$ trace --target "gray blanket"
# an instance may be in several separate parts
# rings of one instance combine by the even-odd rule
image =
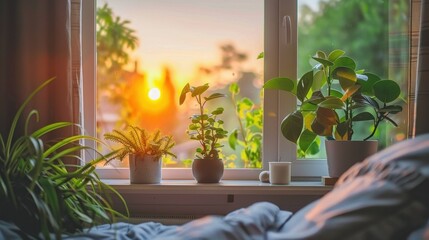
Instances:
[[[282,211],[275,205],[265,202],[259,202],[247,208],[237,210],[224,217],[212,216],[208,216],[188,223],[180,226],[166,226],[159,223],[151,222],[135,225],[124,223],[118,223],[111,225],[103,225],[90,229],[88,232],[66,237],[64,239],[116,239],[120,240],[127,239],[160,239],[165,240],[172,239],[176,240],[185,239],[187,240],[192,239],[267,239],[269,232],[277,232],[292,215],[290,212]]]

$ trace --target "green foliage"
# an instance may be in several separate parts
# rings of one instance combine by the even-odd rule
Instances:
[[[313,68],[302,76],[297,82],[296,86],[289,85],[296,82],[287,78],[273,78],[266,82],[264,87],[271,89],[277,89],[289,92],[295,95],[301,104],[296,111],[286,116],[281,123],[281,131],[285,138],[292,142],[297,143],[304,153],[311,147],[315,140],[315,135],[324,136],[341,140],[351,140],[354,132],[353,123],[360,121],[369,121],[373,126],[373,132],[363,140],[371,138],[375,133],[381,121],[387,120],[396,126],[397,124],[390,118],[390,114],[395,114],[402,111],[402,107],[398,105],[386,105],[397,99],[400,95],[400,86],[393,80],[383,80],[374,74],[366,73],[362,70],[355,70],[356,64],[352,58],[344,56],[345,52],[341,50],[334,50],[328,55],[319,50],[312,58]]]
[[[229,88],[229,92],[231,93],[231,99],[234,104],[236,109],[235,113],[239,124],[239,128],[232,131],[228,139],[229,146],[235,151],[239,145],[241,147],[240,156],[245,168],[260,168],[262,164],[262,137],[263,115],[263,110],[259,108],[248,98],[242,98],[238,100],[236,98],[240,91],[237,83],[232,83]],[[231,159],[237,158],[235,156]]]
[[[116,150],[110,159],[117,159],[122,160],[129,154],[134,154],[142,156],[144,155],[148,155],[160,157],[163,155],[168,155],[176,157],[170,150],[175,144],[171,136],[162,136],[160,130],[153,133],[148,133],[147,131],[136,126],[128,126],[125,131],[114,130],[110,133],[106,133],[104,136],[106,140],[109,140],[113,142],[119,143],[122,147]]]
[[[97,9],[97,15],[96,20],[97,30],[96,34],[97,40],[97,67],[106,68],[106,71],[111,72],[119,70],[129,61],[129,50],[134,50],[138,44],[138,40],[134,30],[128,27],[131,21],[123,20],[117,16],[115,17],[111,8],[106,4]]]
[[[51,79],[40,86],[26,99],[17,112],[11,125],[8,137],[0,136],[0,205],[2,209],[0,213],[0,219],[15,223],[27,236],[40,237],[46,239],[55,238],[60,239],[62,234],[73,233],[98,224],[112,221],[113,216],[123,216],[111,208],[108,196],[113,193],[125,203],[122,197],[112,188],[101,181],[95,171],[96,164],[104,160],[106,156],[101,156],[83,165],[68,165],[64,163],[65,159],[81,161],[80,153],[84,150],[94,150],[79,144],[83,139],[98,141],[94,138],[81,135],[76,135],[60,139],[52,144],[45,144],[42,138],[46,138],[48,133],[64,128],[77,126],[68,122],[60,122],[47,125],[31,133],[28,133],[28,125],[32,117],[38,117],[38,112],[34,109],[27,117],[25,126],[18,126],[19,118],[31,99],[43,88],[53,80]],[[15,129],[22,127],[26,130],[24,136],[15,136]]]
[[[191,139],[199,142],[201,147],[196,149],[196,158],[209,158],[218,159],[219,155],[219,150],[222,146],[219,142],[219,140],[225,138],[228,133],[223,127],[223,121],[217,117],[222,114],[225,108],[219,107],[210,113],[209,114],[205,108],[206,102],[226,96],[224,94],[214,93],[207,97],[201,96],[210,88],[207,83],[203,85],[194,87],[189,85],[189,83],[182,89],[179,101],[180,105],[182,105],[186,99],[187,94],[190,93],[193,98],[197,101],[199,108],[199,114],[196,114],[190,117],[191,121],[188,127],[187,132]]]
[[[389,50],[389,25],[391,21],[401,21],[405,25],[404,14],[389,14],[389,9],[395,9],[395,12],[404,12],[403,8],[407,1],[385,1],[363,0],[327,0],[320,2],[317,9],[305,6],[301,8],[299,20],[299,26],[298,37],[299,41],[298,48],[298,59],[299,75],[304,74],[308,61],[308,57],[318,50],[329,52],[335,49],[335,46],[347,46],[347,52],[359,60],[359,64],[361,68],[369,69],[373,66],[379,66],[374,70],[377,75],[386,76],[388,72],[387,63],[383,66],[379,64],[384,62]],[[398,29],[399,25],[392,25],[393,29]],[[399,19],[394,20],[394,17]]]
[[[111,8],[106,4],[97,8],[96,23],[96,36],[97,58],[97,92],[98,90],[97,105],[102,103],[100,101],[101,96],[106,96],[109,101],[120,106],[120,118],[116,125],[129,124],[130,108],[127,98],[126,90],[128,85],[129,73],[125,70],[125,66],[130,62],[130,53],[137,48],[139,40],[135,31],[130,26],[130,21],[122,19],[121,17],[115,15]]]

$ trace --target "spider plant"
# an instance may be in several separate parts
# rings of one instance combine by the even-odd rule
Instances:
[[[34,109],[28,114],[24,126],[19,125],[19,121],[25,108],[34,96],[54,79],[49,79],[31,93],[18,110],[12,122],[8,136],[0,136],[0,205],[2,209],[0,213],[0,219],[14,224],[21,229],[26,239],[30,236],[47,239],[54,238],[59,239],[64,234],[71,234],[101,223],[112,222],[115,216],[123,216],[112,208],[110,198],[112,194],[118,196],[127,208],[124,200],[114,189],[100,181],[94,167],[107,156],[99,155],[100,157],[82,165],[73,165],[65,164],[63,160],[67,158],[82,161],[79,153],[92,149],[79,144],[81,140],[86,139],[99,141],[92,137],[81,135],[74,135],[60,139],[50,144],[45,143],[41,138],[46,138],[47,133],[64,128],[75,127],[75,124],[68,122],[58,122],[44,126],[34,132],[28,133],[28,126],[31,119],[38,116],[38,112]],[[20,127],[25,129],[23,136],[15,136],[15,130]]]

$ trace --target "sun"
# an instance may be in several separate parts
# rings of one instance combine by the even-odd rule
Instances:
[[[149,100],[150,99],[154,101],[158,100],[160,98],[161,94],[160,90],[156,87],[154,87],[150,89],[148,93]]]

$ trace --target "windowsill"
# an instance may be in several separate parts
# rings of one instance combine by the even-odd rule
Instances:
[[[259,194],[268,195],[321,195],[325,194],[331,190],[333,186],[325,186],[320,182],[298,181],[293,181],[287,185],[274,185],[267,183],[263,183],[259,181],[249,180],[223,180],[219,183],[215,184],[200,184],[193,180],[164,180],[159,184],[130,184],[129,179],[103,179],[102,181],[122,193],[129,192],[140,192],[162,194],[174,194],[178,193],[183,194],[247,194],[257,195]]]
[[[314,182],[294,181],[287,185],[273,185],[252,180],[223,180],[217,184],[199,184],[192,180],[164,180],[159,184],[130,184],[129,179],[102,179],[104,183],[108,184],[121,194],[127,203],[131,218],[137,221],[145,221],[151,218],[178,218],[193,219],[207,215],[224,215],[237,209],[247,207],[256,202],[264,201],[274,203],[282,209],[295,212],[306,205],[320,198],[331,190],[333,186],[325,186],[320,182]],[[123,205],[116,201],[115,208],[124,213]]]

